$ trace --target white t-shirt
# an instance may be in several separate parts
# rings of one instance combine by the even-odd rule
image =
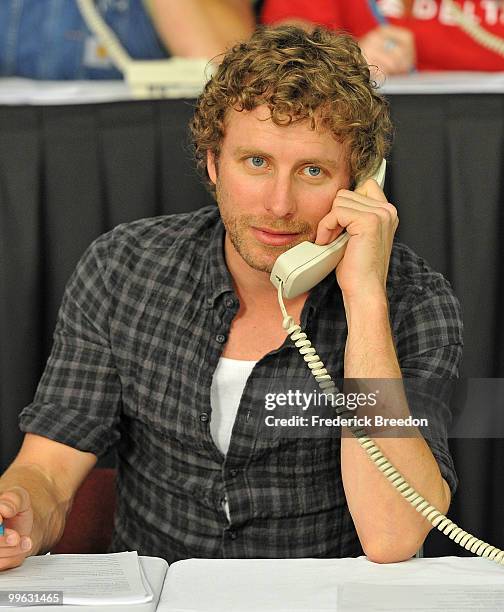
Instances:
[[[211,388],[211,404],[212,412],[210,424],[211,435],[216,445],[225,456],[229,448],[232,431],[242,394],[249,376],[257,362],[232,359],[221,357],[213,376]],[[231,520],[227,498],[223,499],[222,505],[229,522]]]
[[[242,394],[249,376],[257,361],[238,360],[221,357],[214,373],[211,388],[211,402],[212,412],[210,426],[211,434],[216,445],[225,456],[228,450],[232,431]]]

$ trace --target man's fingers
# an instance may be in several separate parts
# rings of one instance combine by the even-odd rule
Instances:
[[[328,227],[335,230],[341,223],[342,219],[339,218],[344,215],[346,221],[349,221],[348,215],[348,211],[358,211],[363,213],[374,214],[386,221],[391,221],[397,216],[397,212],[394,206],[390,203],[386,202],[381,205],[370,205],[353,200],[338,197],[335,201],[332,209],[321,221]]]
[[[0,537],[0,547],[9,546],[15,546],[19,544],[21,538],[17,531],[10,529],[5,529],[4,535]]]
[[[25,511],[30,508],[30,498],[28,493],[23,487],[13,487],[13,488],[3,492],[0,496],[0,515],[6,518],[11,518],[17,514]]]
[[[10,518],[16,515],[17,513],[17,507],[10,502],[4,501],[5,500],[0,500],[0,513],[1,517],[6,518]]]
[[[384,211],[393,216],[397,216],[397,210],[394,205],[385,199],[379,200],[375,198],[366,197],[359,193],[345,190],[340,190],[333,202],[331,211],[325,216],[330,216],[338,206],[343,206],[366,212],[372,212],[380,214]],[[382,193],[378,186],[378,193]]]
[[[335,215],[338,224],[346,227],[352,220],[353,213],[356,213],[356,216],[362,214],[365,216],[358,216],[358,219],[365,221],[367,217],[373,224],[377,218],[382,223],[394,225],[397,215],[397,211],[393,205],[388,203],[386,206],[380,206],[366,207],[360,203],[351,203],[343,201],[338,205],[328,216]]]
[[[321,245],[327,244],[335,240],[345,227],[348,231],[348,226],[353,222],[358,221],[359,227],[363,228],[365,223],[374,226],[378,223],[392,224],[394,232],[398,223],[396,208],[388,202],[373,204],[364,203],[353,199],[338,196],[335,201],[332,210],[325,216],[321,219],[317,228],[315,243]]]
[[[351,206],[340,206],[339,209],[334,209],[324,217],[320,221],[317,229],[317,233],[315,243],[322,245],[327,244],[335,240],[337,236],[341,233],[342,229],[338,229],[347,227],[352,221],[361,218],[368,213]]]
[[[12,487],[11,489],[4,491],[0,494],[0,522],[2,527],[2,531],[0,537],[0,557],[17,555],[22,554],[29,554],[33,545],[30,536],[33,525],[33,515],[31,505],[30,497],[27,491],[21,487]]]
[[[5,556],[4,558],[0,558],[0,571],[2,571],[18,567],[23,563],[26,557],[26,553],[18,553],[11,556]]]
[[[0,561],[3,559],[9,559],[16,556],[25,555],[29,554],[31,547],[31,540],[27,539],[23,539],[18,545],[14,546],[10,546],[0,547]]]
[[[353,193],[360,195],[366,198],[370,198],[378,201],[379,202],[387,202],[386,196],[383,191],[375,180],[371,178],[369,178],[356,188]]]
[[[12,529],[5,529],[5,535],[0,537],[0,558],[13,556],[23,554],[27,554],[30,550],[32,546],[31,538],[26,536],[22,536],[16,531]]]
[[[325,245],[330,243],[334,241],[340,235],[343,230],[342,226],[337,226],[337,228],[329,228],[326,224],[319,223],[315,240],[315,244],[320,245]]]
[[[5,535],[0,537],[0,547],[5,547],[14,548],[19,547],[22,551],[26,551],[30,549],[32,545],[31,537],[21,535],[16,531],[12,529],[5,529]]]

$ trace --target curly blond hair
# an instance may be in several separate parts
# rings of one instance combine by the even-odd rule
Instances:
[[[218,160],[222,140],[225,133],[225,117],[229,109],[250,111],[261,105],[268,105],[272,121],[278,125],[287,125],[293,122],[310,120],[312,129],[321,126],[331,131],[337,140],[346,144],[349,152],[349,170],[352,186],[374,172],[390,146],[391,126],[387,102],[377,90],[377,84],[371,80],[369,68],[356,41],[348,34],[331,32],[317,27],[311,34],[291,25],[273,28],[259,28],[248,41],[237,44],[225,54],[221,63],[199,97],[190,126],[198,169],[206,174],[207,151],[212,152]]]

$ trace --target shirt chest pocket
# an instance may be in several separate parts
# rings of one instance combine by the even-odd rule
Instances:
[[[134,356],[132,372],[133,392],[135,411],[135,417],[163,432],[168,436],[181,436],[192,435],[195,420],[201,411],[198,406],[205,402],[205,383],[200,379],[205,362],[201,334],[197,331],[202,327],[202,322],[194,319],[193,311],[162,296],[158,297],[147,304],[138,320],[132,345]]]
[[[162,347],[155,347],[143,358],[138,360],[135,370],[134,383],[134,396],[136,416],[141,419],[161,429],[169,428],[178,423],[178,408],[182,394],[181,385],[182,373],[180,364],[176,363],[177,359],[175,353],[168,348]]]

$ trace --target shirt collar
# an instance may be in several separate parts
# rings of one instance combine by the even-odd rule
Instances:
[[[223,294],[230,292],[234,293],[233,281],[225,260],[224,251],[224,244],[225,230],[217,208],[218,219],[216,224],[212,229],[207,256],[205,279],[207,283],[207,304],[209,307],[213,306],[216,299]]]

